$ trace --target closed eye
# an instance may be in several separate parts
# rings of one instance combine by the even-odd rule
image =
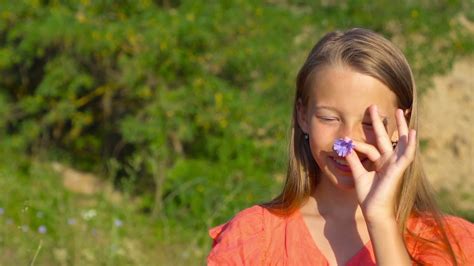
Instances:
[[[319,119],[325,122],[334,122],[339,120],[337,118],[329,117],[318,117]]]
[[[364,126],[369,127],[373,127],[373,124],[371,123],[362,123]]]
[[[373,124],[370,122],[364,122],[362,123],[364,127],[371,128],[373,128]],[[387,122],[386,124],[384,120],[383,125],[385,128],[386,130],[387,128]]]

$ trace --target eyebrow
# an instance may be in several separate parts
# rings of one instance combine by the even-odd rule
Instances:
[[[317,106],[315,107],[317,110],[324,109],[330,110],[336,112],[340,113],[339,112],[336,108],[330,106],[326,106],[322,105],[324,106]],[[379,117],[380,117],[383,123],[383,124],[387,124],[389,119],[387,116],[381,115],[379,112]],[[370,116],[370,115],[367,111],[364,115],[364,117],[366,116]]]
[[[337,112],[339,112],[336,108],[329,106],[316,106],[315,108],[319,110],[320,109],[327,109]]]

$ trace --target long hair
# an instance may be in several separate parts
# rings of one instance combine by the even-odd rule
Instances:
[[[296,93],[293,108],[291,137],[289,145],[289,158],[286,179],[282,192],[274,199],[262,205],[274,213],[282,216],[289,215],[302,206],[308,199],[318,183],[319,168],[312,156],[309,146],[304,139],[304,134],[297,121],[297,104],[300,99],[305,107],[308,102],[310,90],[314,81],[316,72],[324,67],[341,65],[350,67],[354,71],[370,76],[380,81],[396,94],[398,108],[411,110],[407,116],[409,128],[418,130],[417,92],[412,72],[408,63],[402,52],[389,41],[377,33],[364,29],[356,28],[343,32],[337,31],[326,34],[312,49],[297,76],[296,83]],[[434,225],[439,231],[442,251],[447,252],[453,262],[457,264],[453,248],[448,239],[441,212],[437,206],[433,191],[424,173],[420,157],[418,134],[417,134],[415,158],[403,174],[401,187],[397,195],[396,215],[399,228],[405,235],[405,240],[409,237],[414,237],[422,242],[429,244],[429,240],[417,237],[414,233],[408,230],[407,225],[408,218],[413,215],[428,215],[434,221]]]

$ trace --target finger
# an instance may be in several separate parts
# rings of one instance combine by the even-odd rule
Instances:
[[[356,152],[353,151],[349,153],[345,158],[350,168],[351,168],[352,174],[354,178],[355,179],[360,176],[367,173],[367,171],[362,164]]]
[[[399,137],[399,144],[400,150],[404,151],[407,145],[409,129],[403,112],[401,109],[397,109],[396,112],[396,121]]]
[[[380,153],[375,146],[362,142],[352,140],[355,146],[354,145],[354,150],[366,155],[369,160],[371,160],[373,162],[377,161],[380,157],[381,155]]]
[[[408,136],[408,142],[406,147],[401,155],[398,160],[398,162],[404,169],[414,160],[416,149],[416,131],[412,129],[412,130],[409,131]]]
[[[379,115],[377,105],[373,105],[369,107],[370,117],[371,115],[372,124],[376,137],[377,146],[381,152],[381,154],[385,154],[385,153],[393,150],[391,142],[386,130],[381,120]]]

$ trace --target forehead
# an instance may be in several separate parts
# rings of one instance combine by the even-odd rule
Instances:
[[[309,99],[308,104],[314,106],[332,106],[340,112],[355,114],[364,113],[371,104],[376,104],[379,108],[379,113],[386,115],[392,115],[393,110],[397,108],[397,98],[394,92],[389,89],[386,85],[377,79],[372,77],[355,71],[348,67],[336,66],[331,67],[326,67],[316,72],[311,83]]]

